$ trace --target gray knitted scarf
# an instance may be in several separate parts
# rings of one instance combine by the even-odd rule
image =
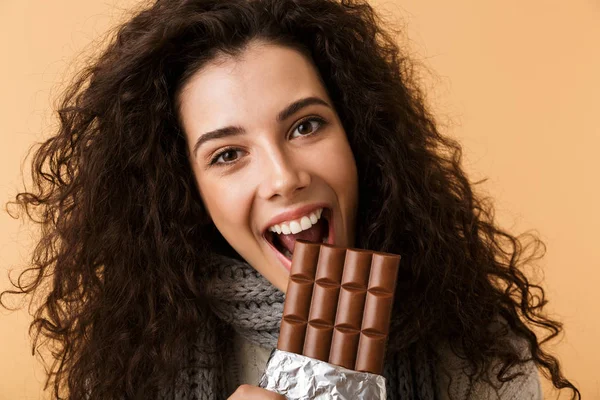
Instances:
[[[231,336],[233,330],[252,343],[268,349],[276,348],[285,295],[248,264],[231,258],[220,258],[215,265],[215,276],[209,283],[206,289],[211,301],[211,308],[216,318],[208,320],[206,326],[195,344],[189,348],[189,365],[193,365],[181,377],[175,388],[175,393],[165,397],[180,399],[214,400],[227,398],[231,393],[226,393],[226,365],[231,365],[235,355],[230,351],[219,351]],[[425,351],[414,350],[403,354],[388,354],[383,374],[386,379],[388,400],[435,400],[435,383],[433,367],[430,358]],[[222,326],[230,331],[223,334]]]

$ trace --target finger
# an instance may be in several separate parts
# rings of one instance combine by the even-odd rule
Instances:
[[[228,399],[229,400],[286,400],[285,397],[277,393],[255,386],[244,384],[239,386],[236,390]]]

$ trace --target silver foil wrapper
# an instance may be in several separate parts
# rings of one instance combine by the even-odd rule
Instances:
[[[352,400],[386,400],[386,384],[384,376],[369,373],[355,371],[301,355],[280,350],[274,349],[271,354],[259,383],[260,387],[283,395],[290,400],[327,399]]]

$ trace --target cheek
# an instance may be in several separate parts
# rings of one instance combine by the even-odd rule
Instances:
[[[246,224],[247,218],[247,211],[246,200],[248,197],[246,185],[241,185],[236,182],[232,182],[227,179],[222,178],[211,180],[199,180],[198,183],[204,203],[210,214],[211,218],[219,230],[224,233],[230,230],[239,229],[240,224]]]
[[[356,196],[358,179],[357,174],[356,164],[350,147],[346,140],[341,140],[326,150],[322,157],[319,170],[323,172],[325,178],[336,191],[338,195],[344,198],[346,202],[353,203]]]

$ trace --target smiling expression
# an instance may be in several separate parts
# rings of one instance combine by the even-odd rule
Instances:
[[[180,116],[190,152],[190,162],[203,203],[217,229],[236,252],[275,286],[285,292],[289,273],[289,264],[267,239],[275,233],[269,231],[270,227],[281,222],[299,219],[322,206],[329,225],[329,242],[346,247],[353,247],[358,193],[356,164],[342,124],[312,62],[296,50],[276,45],[252,42],[240,57],[234,58],[224,56],[198,70],[184,86],[178,98]]]

